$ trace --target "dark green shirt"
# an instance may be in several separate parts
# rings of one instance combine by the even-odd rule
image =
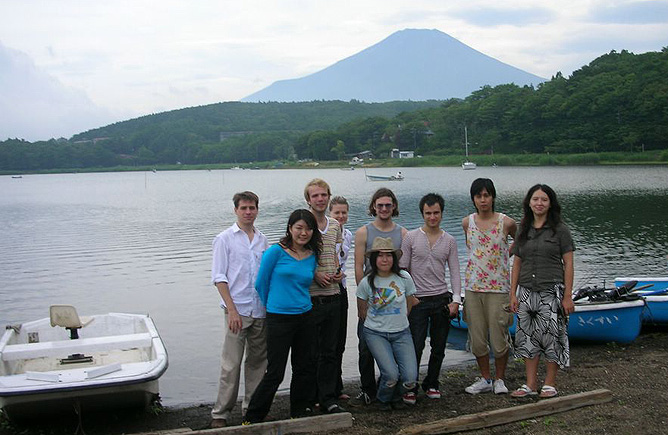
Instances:
[[[521,246],[517,242],[510,251],[521,259],[521,268],[518,284],[522,286],[536,291],[552,287],[556,284],[564,283],[564,268],[562,258],[564,254],[575,250],[574,244],[569,229],[561,222],[554,231],[546,224],[541,228],[537,229],[532,227],[528,232],[527,239]],[[522,233],[520,228],[517,234]]]

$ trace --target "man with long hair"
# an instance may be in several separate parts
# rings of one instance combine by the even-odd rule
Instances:
[[[370,265],[365,256],[366,252],[371,248],[373,241],[376,237],[390,238],[396,249],[400,249],[402,238],[408,231],[394,222],[391,218],[399,216],[399,204],[395,195],[389,188],[380,188],[375,192],[370,201],[368,211],[369,215],[375,218],[373,221],[359,228],[355,234],[355,248],[354,252],[355,278],[356,284],[360,283],[365,274],[370,270]],[[363,322],[359,321],[357,333],[359,342],[358,348],[359,352],[359,365],[361,389],[357,396],[348,401],[351,406],[360,406],[369,405],[376,396],[377,392],[377,385],[375,377],[374,360],[363,337]]]

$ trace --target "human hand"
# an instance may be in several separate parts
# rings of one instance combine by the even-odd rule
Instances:
[[[565,296],[562,301],[562,305],[564,312],[567,316],[574,312],[575,311],[575,307],[573,302],[572,297],[567,297]]]
[[[516,296],[515,297],[514,295],[510,297],[510,307],[509,305],[510,312],[517,313],[519,308],[519,302]]]
[[[230,311],[229,309],[227,314],[228,322],[228,328],[233,334],[237,334],[241,331],[242,327],[242,321],[241,317],[236,310]]]
[[[339,269],[336,274],[332,275],[331,274],[331,279],[333,282],[340,283],[344,279],[345,275]]]
[[[332,280],[331,279],[331,275],[324,272],[316,272],[314,278],[317,284],[321,287],[326,287],[331,284]]]
[[[457,316],[459,312],[459,304],[455,302],[451,302],[448,306],[449,310],[449,314],[451,319],[457,317]]]

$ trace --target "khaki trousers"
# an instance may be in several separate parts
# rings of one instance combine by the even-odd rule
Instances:
[[[239,394],[240,378],[242,362],[245,354],[244,369],[244,392],[242,404],[242,416],[246,412],[251,396],[264,375],[267,365],[266,330],[266,323],[264,318],[260,319],[242,316],[242,328],[237,334],[233,334],[228,327],[228,317],[227,310],[225,310],[225,333],[222,354],[221,373],[219,383],[218,397],[211,413],[213,419],[222,419],[229,420],[230,414],[238,399]]]

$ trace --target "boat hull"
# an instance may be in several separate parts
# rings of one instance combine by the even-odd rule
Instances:
[[[647,303],[642,314],[642,321],[646,324],[668,324],[668,294],[654,295],[643,296]],[[616,287],[630,281],[638,281],[637,287],[641,287],[652,283],[652,287],[648,288],[644,291],[637,292],[641,295],[663,290],[668,291],[668,278],[664,277],[619,277],[614,279]]]
[[[366,176],[369,181],[403,181],[403,177],[390,176],[370,175],[367,174]]]
[[[568,333],[570,341],[593,342],[607,342],[630,343],[638,337],[642,326],[641,315],[644,305],[644,300],[596,303],[585,302],[576,303],[575,312],[571,314],[569,318]]]
[[[569,317],[568,332],[569,340],[576,342],[609,342],[628,343],[633,341],[639,335],[641,328],[641,315],[644,305],[644,300],[602,303],[592,303],[586,302],[576,303],[575,310]],[[451,320],[451,326],[460,329],[468,329],[467,323],[461,318]],[[510,333],[514,335],[517,322],[517,317],[509,329]]]
[[[82,408],[145,406],[158,396],[159,390],[158,378],[166,371],[168,364],[167,354],[157,330],[151,319],[145,315],[112,313],[90,317],[91,323],[80,329],[81,338],[72,340],[63,328],[51,328],[48,318],[8,328],[0,340],[0,407],[12,418],[23,418],[30,415],[67,411]],[[67,363],[68,356],[82,354],[89,358]]]

